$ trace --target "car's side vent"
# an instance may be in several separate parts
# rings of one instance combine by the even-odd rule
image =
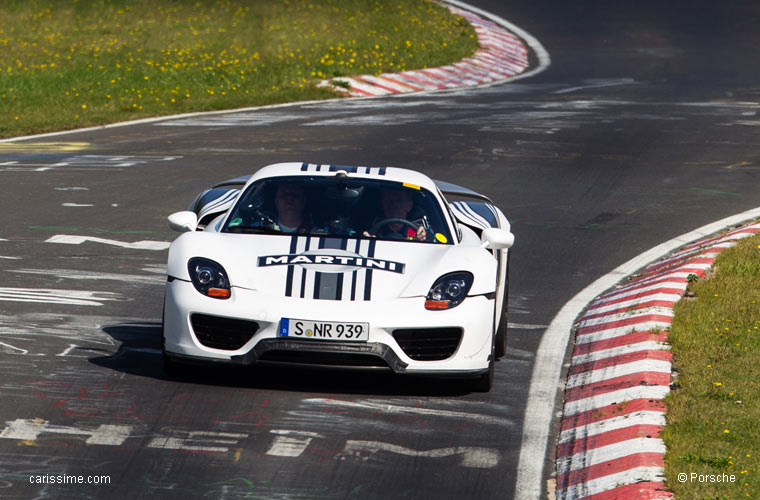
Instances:
[[[196,337],[201,344],[207,347],[228,350],[237,350],[244,346],[254,335],[259,328],[259,324],[255,322],[200,314],[191,314],[191,324]]]
[[[461,328],[453,327],[440,328],[398,329],[393,331],[393,337],[407,356],[413,360],[422,361],[433,361],[446,359],[450,357],[454,354],[460,343],[463,332]]]

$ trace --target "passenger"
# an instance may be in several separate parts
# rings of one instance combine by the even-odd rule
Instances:
[[[380,193],[380,204],[384,217],[375,221],[372,229],[376,231],[376,234],[372,234],[368,231],[364,231],[364,236],[379,236],[383,238],[425,241],[428,236],[427,231],[424,224],[419,224],[416,230],[410,225],[400,222],[391,222],[383,223],[384,220],[393,219],[399,219],[408,220],[414,206],[414,201],[411,193],[408,190],[382,189]]]

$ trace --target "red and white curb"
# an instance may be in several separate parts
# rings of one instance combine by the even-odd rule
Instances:
[[[672,322],[674,305],[684,294],[691,274],[703,277],[721,251],[734,245],[737,240],[760,232],[760,223],[754,223],[715,237],[686,246],[663,260],[651,265],[629,282],[600,296],[590,304],[576,325],[576,340],[565,389],[565,403],[557,449],[556,496],[557,500],[670,499],[664,480],[664,462],[665,446],[660,437],[665,422],[663,398],[668,394],[671,380],[671,356],[666,336]]]
[[[326,86],[341,94],[352,97],[365,97],[477,86],[505,80],[522,73],[529,66],[528,51],[522,40],[513,33],[495,22],[453,5],[446,5],[453,13],[466,19],[475,28],[480,47],[473,56],[447,66],[394,73],[385,73],[377,75],[365,75],[349,77],[338,77],[320,82],[320,86]]]

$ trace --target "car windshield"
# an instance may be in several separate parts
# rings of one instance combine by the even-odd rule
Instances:
[[[450,232],[439,203],[432,193],[418,186],[393,181],[317,176],[293,176],[262,179],[250,185],[239,198],[221,231],[231,233],[270,234],[284,234],[360,238],[370,238],[443,244],[451,244]]]

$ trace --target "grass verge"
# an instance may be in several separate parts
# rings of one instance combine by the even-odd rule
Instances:
[[[325,78],[380,73],[439,66],[470,56],[477,48],[477,38],[471,25],[445,8],[426,0],[283,0],[277,1],[211,0],[3,0],[0,9],[0,138],[81,127],[154,116],[206,110],[217,110],[336,96],[316,84]]]
[[[666,398],[667,422],[663,435],[667,448],[666,471],[668,486],[679,500],[760,498],[760,475],[758,469],[760,458],[760,441],[758,437],[760,408],[760,235],[739,241],[736,246],[723,252],[715,262],[713,275],[690,285],[695,297],[682,299],[676,306],[676,313],[669,337],[674,357],[674,368],[679,373],[674,389]]]

